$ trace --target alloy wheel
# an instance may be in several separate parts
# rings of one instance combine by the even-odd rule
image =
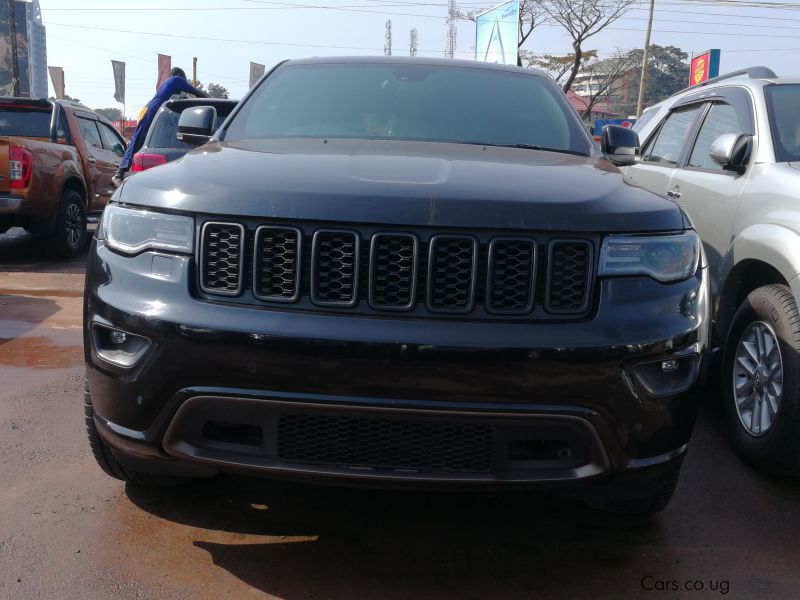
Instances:
[[[77,247],[82,236],[83,220],[80,207],[75,204],[70,204],[67,208],[65,222],[67,241],[72,248]]]
[[[763,321],[756,321],[749,324],[743,333],[736,349],[733,373],[733,389],[737,412],[742,425],[749,434],[756,437],[764,436],[772,427],[776,421],[781,402],[783,386],[783,366],[778,338],[771,326]]]

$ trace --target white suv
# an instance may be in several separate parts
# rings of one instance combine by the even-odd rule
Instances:
[[[800,476],[800,314],[798,310],[800,262],[800,78],[778,77],[768,68],[756,67],[722,76],[683,91],[646,111],[636,128],[642,143],[642,162],[627,168],[626,175],[634,182],[654,192],[671,197],[687,211],[703,241],[710,268],[714,340],[722,350],[722,389],[732,442],[741,455],[752,464],[768,472]]]

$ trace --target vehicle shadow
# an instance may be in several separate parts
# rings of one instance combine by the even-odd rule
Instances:
[[[49,252],[41,237],[37,237],[17,228],[0,235],[0,271],[15,272],[60,273],[81,273],[85,272],[86,255],[89,245],[88,241],[82,252],[77,257],[70,259],[61,259],[53,257]]]
[[[448,596],[448,590],[470,590],[467,597],[487,597],[503,590],[502,597],[530,596],[534,589],[543,596],[568,597],[570,575],[583,564],[591,567],[576,584],[575,592],[609,585],[642,549],[656,543],[664,534],[661,518],[639,523],[594,511],[577,502],[542,493],[504,493],[404,492],[306,486],[224,475],[209,481],[193,482],[186,487],[158,493],[127,487],[128,498],[146,512],[201,529],[225,532],[226,537],[193,542],[194,546],[208,552],[215,564],[256,589],[285,598],[328,597],[371,597]],[[261,543],[243,543],[243,536],[269,536]],[[598,569],[598,563],[617,565],[619,569]]]
[[[642,522],[595,511],[576,501],[545,493],[481,493],[368,490],[281,483],[230,475],[192,482],[185,486],[159,490],[125,487],[128,499],[147,514],[191,528],[180,543],[185,554],[188,543],[208,553],[214,564],[254,589],[288,599],[315,597],[374,598],[444,597],[449,598],[551,598],[618,597],[623,589],[635,597],[642,592],[641,578],[656,573],[665,579],[732,577],[738,572],[718,557],[722,550],[749,556],[752,540],[764,528],[761,519],[743,520],[741,516],[767,507],[782,514],[796,506],[800,483],[766,477],[745,466],[729,447],[717,403],[707,396],[675,499],[664,513]],[[800,524],[783,521],[769,526],[772,538],[797,540]],[[761,548],[764,560],[780,562],[784,547]]]

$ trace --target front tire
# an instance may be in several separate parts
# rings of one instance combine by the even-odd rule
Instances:
[[[784,285],[768,285],[752,291],[736,312],[728,337],[723,361],[722,382],[724,409],[730,440],[739,455],[752,466],[767,473],[779,475],[800,476],[800,315],[796,301],[790,289]]]
[[[55,255],[62,258],[72,258],[78,255],[84,247],[87,237],[87,226],[85,210],[83,199],[77,191],[71,190],[66,190],[63,195],[57,211],[55,230],[48,240],[51,252]]]

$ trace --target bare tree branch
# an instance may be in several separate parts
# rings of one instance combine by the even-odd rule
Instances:
[[[585,63],[583,73],[586,78],[588,93],[580,96],[586,105],[583,114],[583,118],[588,119],[598,103],[611,100],[613,96],[619,93],[624,85],[625,77],[632,72],[635,76],[637,61],[635,52],[623,52],[618,49],[611,58],[603,60],[590,60]]]
[[[583,47],[585,41],[598,33],[623,16],[624,12],[637,0],[549,0],[545,6],[549,19],[563,27],[571,37],[574,59],[563,86],[564,93],[570,89],[585,59]]]

